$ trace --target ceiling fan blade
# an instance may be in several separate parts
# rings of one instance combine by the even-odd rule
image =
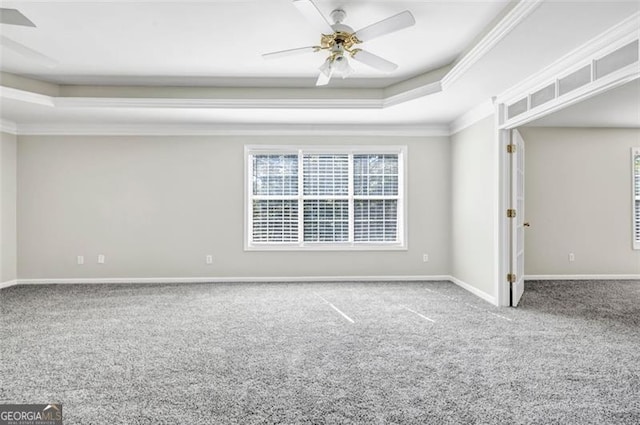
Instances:
[[[334,31],[330,24],[314,3],[310,0],[293,0],[293,3],[299,11],[310,23],[314,24],[319,31],[323,34],[333,34]]]
[[[0,45],[28,59],[38,62],[47,67],[51,68],[57,66],[57,61],[37,51],[23,45],[11,39],[4,36],[0,35]]]
[[[318,48],[314,46],[307,46],[309,47],[304,47],[285,50],[267,53],[261,56],[265,59],[275,59],[295,55],[314,52],[318,50]]]
[[[19,11],[15,9],[4,8],[0,8],[0,23],[5,24],[25,26],[35,27],[36,25]]]
[[[351,55],[353,59],[378,70],[385,72],[391,72],[397,69],[398,65],[385,59],[381,58],[381,57],[363,50],[358,50],[353,51],[355,52]]]
[[[411,26],[415,24],[415,19],[409,10],[407,10],[375,23],[361,29],[355,32],[356,37],[361,41],[368,41],[377,37],[391,33]]]

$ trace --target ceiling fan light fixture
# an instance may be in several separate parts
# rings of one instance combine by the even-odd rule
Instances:
[[[333,67],[336,72],[340,74],[343,79],[351,75],[354,71],[349,62],[346,56],[340,54],[336,55],[333,61]]]
[[[319,68],[320,72],[329,78],[333,71],[333,69],[332,59],[330,56]]]
[[[328,84],[333,74],[334,70],[334,69],[331,65],[331,63],[329,63],[326,69],[326,73],[323,71],[319,73],[318,78],[316,82],[316,86],[324,86]]]
[[[336,71],[340,72],[341,73],[345,71],[349,66],[348,61],[346,57],[340,54],[335,57],[333,61],[334,66]]]
[[[363,42],[415,25],[415,19],[410,11],[406,10],[356,31],[351,27],[343,23],[347,15],[342,8],[335,8],[330,15],[333,25],[329,22],[316,5],[313,0],[293,0],[293,3],[304,16],[321,31],[320,44],[315,46],[291,49],[263,54],[264,58],[273,58],[314,51],[314,52],[325,51],[330,55],[319,68],[320,72],[316,85],[326,85],[334,73],[339,74],[342,78],[346,78],[354,72],[348,59],[352,59],[382,72],[391,72],[397,69],[398,65],[381,57],[355,47]],[[349,54],[351,58],[346,57],[345,52]]]

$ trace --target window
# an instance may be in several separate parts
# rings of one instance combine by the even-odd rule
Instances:
[[[277,146],[247,146],[245,150],[247,169],[246,249],[405,249],[404,224],[404,162],[406,147],[313,147],[301,148]]]
[[[632,179],[633,177],[632,186],[633,193],[632,204],[633,210],[632,214],[633,220],[633,245],[634,249],[640,249],[640,147],[632,149]]]

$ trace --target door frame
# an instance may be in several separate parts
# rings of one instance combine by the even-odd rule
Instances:
[[[564,108],[640,78],[640,68],[636,62],[635,67],[628,67],[603,81],[593,81],[581,89],[563,96],[553,106],[540,111],[532,111],[514,119],[507,119],[507,106],[514,97],[512,93],[509,98],[495,99],[495,107],[494,112],[498,155],[499,175],[498,182],[499,186],[497,219],[498,223],[498,274],[496,282],[497,305],[502,306],[510,306],[510,284],[506,276],[510,271],[510,257],[511,253],[510,238],[510,220],[505,213],[510,206],[511,191],[510,182],[510,154],[506,151],[511,139],[511,131],[545,116],[550,115]]]
[[[499,221],[499,260],[497,282],[497,300],[499,306],[510,306],[510,283],[508,282],[507,275],[510,271],[511,248],[510,241],[510,222],[506,215],[506,211],[510,206],[511,191],[510,182],[510,158],[506,148],[510,143],[510,139],[511,128],[506,129],[498,129],[498,133],[497,137],[499,148],[499,203],[498,213]],[[504,108],[504,105],[498,105],[497,110],[497,117],[501,116],[500,109]]]

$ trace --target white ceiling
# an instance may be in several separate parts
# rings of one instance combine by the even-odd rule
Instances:
[[[136,2],[120,0],[105,2],[28,2],[3,2],[3,7],[16,7],[36,24],[37,28],[5,26],[2,33],[59,61],[57,68],[47,69],[7,53],[2,65],[4,70],[62,83],[120,84],[159,83],[176,83],[180,85],[217,84],[232,84],[237,81],[270,78],[314,78],[326,55],[319,53],[266,61],[261,57],[261,53],[320,44],[320,35],[288,0],[256,1],[233,0]],[[368,42],[362,47],[401,65],[395,73],[388,76],[356,62],[357,78],[349,79],[348,84],[363,78],[401,80],[450,63],[481,33],[507,4],[508,0],[478,2],[319,0],[315,2],[327,18],[333,9],[341,7],[348,13],[344,23],[357,29],[405,10],[411,10],[419,25]]]
[[[338,6],[347,11],[346,23],[356,29],[404,10],[410,10],[416,18],[416,26],[367,42],[363,48],[399,64],[399,68],[391,74],[382,74],[356,62],[356,73],[347,79],[333,79],[328,87],[313,87],[323,56],[317,53],[269,61],[262,60],[261,53],[317,44],[319,36],[288,0],[135,1],[131,0],[93,1],[70,0],[28,1],[2,1],[2,7],[17,8],[37,24],[37,28],[0,25],[1,34],[55,59],[59,63],[52,69],[4,49],[0,50],[0,71],[52,83],[47,89],[75,99],[135,97],[146,86],[153,86],[152,98],[172,97],[176,106],[139,104],[100,105],[89,102],[61,102],[55,105],[0,94],[0,118],[21,128],[80,125],[195,125],[199,126],[278,125],[319,126],[331,124],[346,125],[447,125],[472,108],[496,96],[639,10],[640,2],[636,1],[546,1],[534,6],[523,19],[511,19],[512,26],[505,25],[505,16],[522,4],[536,2],[482,1],[450,1],[314,0],[325,16]],[[192,101],[193,96],[254,97],[262,102],[249,102],[243,106],[187,105],[179,100]],[[425,90],[430,82],[438,83],[454,64],[458,72],[443,89]],[[332,106],[300,106],[300,99],[325,100]],[[391,93],[412,94],[396,102],[383,102]],[[289,107],[282,99],[299,99],[298,103]],[[177,93],[175,87],[183,87],[185,91]],[[479,55],[477,46],[485,46]]]

